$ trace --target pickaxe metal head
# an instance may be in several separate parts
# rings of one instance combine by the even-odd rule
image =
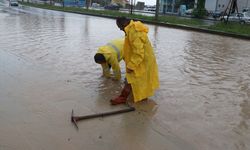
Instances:
[[[74,116],[74,112],[72,108],[71,119],[72,124],[73,123],[77,130],[79,129],[77,125],[77,121],[75,117]]]

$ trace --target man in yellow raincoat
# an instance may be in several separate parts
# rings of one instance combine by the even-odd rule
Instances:
[[[122,51],[124,43],[124,39],[116,39],[112,41],[111,41],[105,45],[100,47],[94,57],[95,62],[99,64],[101,64],[103,71],[103,75],[106,77],[112,77],[110,73],[110,68],[112,68],[114,77],[114,79],[119,80],[121,79],[121,74],[119,62],[123,59],[123,53]]]
[[[127,83],[122,90],[121,95],[111,100],[111,104],[114,105],[126,103],[127,98],[132,91],[134,99],[134,103],[145,99],[153,95],[155,90],[159,87],[158,68],[153,50],[153,49],[147,35],[149,29],[144,24],[139,21],[135,21],[128,19],[124,17],[119,17],[116,21],[118,27],[125,32],[125,39],[123,51],[124,56],[123,58],[125,62],[126,66],[126,75]]]

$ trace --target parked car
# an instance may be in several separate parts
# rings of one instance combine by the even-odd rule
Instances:
[[[186,15],[192,15],[193,11],[193,9],[187,9],[185,12]]]
[[[249,23],[250,23],[250,16],[248,16],[246,12],[242,13],[237,13],[231,14],[228,16],[222,16],[221,19],[221,21],[226,21],[227,19],[227,17],[228,17],[228,21],[238,22],[242,24]]]
[[[9,6],[18,6],[18,1],[16,0],[9,0]]]
[[[104,7],[104,9],[111,10],[119,10],[120,8],[120,6],[119,5],[111,4],[112,5],[108,5]]]
[[[92,7],[95,8],[99,8],[100,6],[100,4],[96,3],[92,3]]]
[[[221,11],[216,11],[212,13],[212,17],[215,19],[220,18],[223,14],[225,12]]]
[[[144,11],[156,11],[156,6],[145,6],[144,9]]]
[[[243,12],[250,12],[250,8],[243,8]]]

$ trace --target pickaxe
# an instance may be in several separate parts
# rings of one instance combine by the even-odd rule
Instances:
[[[83,116],[74,116],[74,111],[72,110],[71,118],[71,122],[74,124],[77,129],[79,129],[77,125],[77,122],[82,120],[94,118],[101,117],[109,116],[112,115],[124,113],[128,112],[135,111],[135,108],[131,106],[128,106],[128,108],[120,110],[119,110],[108,112],[94,114]]]

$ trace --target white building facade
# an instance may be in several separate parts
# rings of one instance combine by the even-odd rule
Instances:
[[[227,8],[231,0],[206,0],[205,5],[205,7],[208,12],[223,11]],[[245,8],[249,8],[250,6],[250,0],[237,0],[238,11],[240,12]]]
[[[238,5],[239,11],[241,11],[245,8],[250,8],[250,0],[238,0]]]
[[[229,3],[232,0],[206,0],[205,3],[205,8],[208,12],[223,11],[228,7]],[[169,13],[177,13],[180,6],[176,6],[176,4],[177,0],[160,0],[160,13],[164,13],[162,14]],[[245,8],[250,8],[250,0],[237,0],[237,3],[239,12],[243,12],[241,11]],[[196,8],[198,0],[193,0],[192,5],[192,6],[187,7],[187,9],[191,9],[188,7]]]

